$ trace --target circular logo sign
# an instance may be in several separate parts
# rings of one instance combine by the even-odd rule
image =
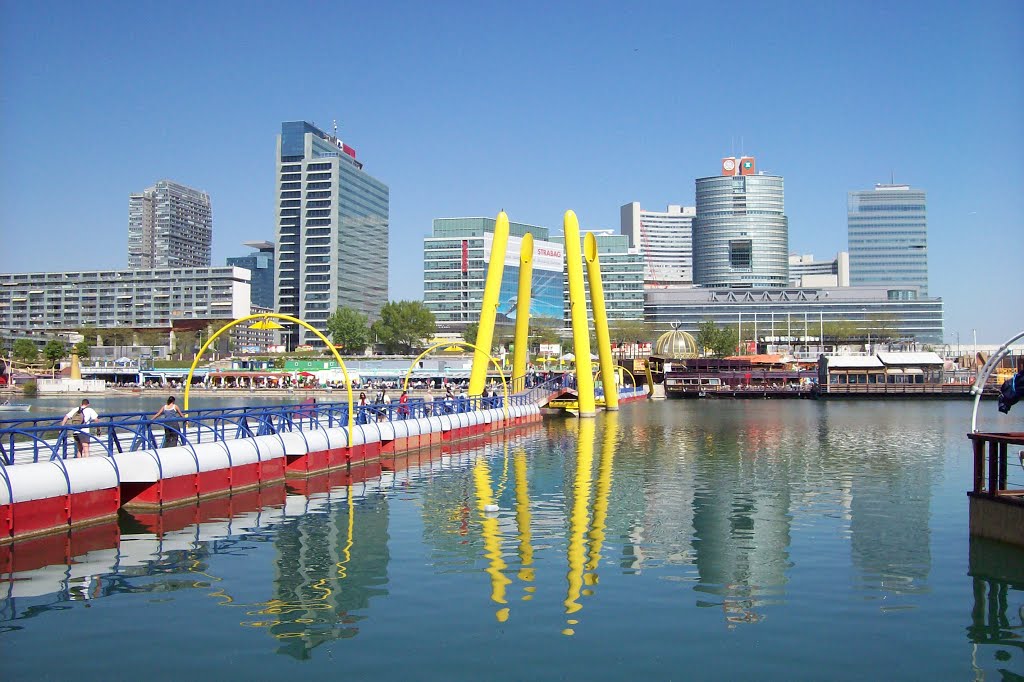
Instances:
[[[730,159],[723,160],[723,168],[728,171],[734,170],[735,164],[734,160]]]

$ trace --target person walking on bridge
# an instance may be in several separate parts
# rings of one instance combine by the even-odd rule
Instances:
[[[166,448],[177,446],[179,433],[182,427],[182,423],[178,420],[165,422],[164,427],[164,439],[161,447]],[[165,405],[161,407],[151,419],[156,420],[162,416],[167,417],[176,417],[184,418],[184,414],[176,404],[174,396],[169,396]]]
[[[90,443],[90,429],[84,427],[98,419],[98,413],[91,407],[89,399],[83,399],[79,407],[72,410],[66,414],[61,423],[62,427],[70,422],[74,426],[82,426],[83,428],[74,431],[73,436],[76,446],[76,457],[89,457]]]

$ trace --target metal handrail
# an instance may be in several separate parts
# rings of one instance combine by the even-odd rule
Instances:
[[[69,453],[67,434],[90,429],[90,439],[97,442],[107,457],[116,453],[158,449],[157,438],[153,431],[154,426],[178,433],[180,445],[192,449],[196,444],[249,438],[265,435],[278,435],[283,431],[321,430],[325,420],[328,427],[344,427],[348,418],[348,403],[303,403],[299,404],[190,410],[185,417],[171,417],[153,420],[148,412],[117,413],[103,416],[98,420],[82,425],[61,424],[62,417],[46,417],[31,419],[0,420],[0,463],[10,466],[16,464],[17,456],[31,450],[31,462],[40,462],[40,450],[47,459],[66,459]],[[370,424],[379,420],[398,421],[505,407],[504,396],[441,399],[428,403],[419,397],[403,403],[355,405],[355,424]],[[527,393],[509,396],[509,405],[534,405],[532,394],[561,379],[546,382]],[[228,424],[235,425],[233,437],[229,437]],[[204,440],[212,435],[212,441]]]

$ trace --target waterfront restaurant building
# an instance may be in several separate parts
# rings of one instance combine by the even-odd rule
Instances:
[[[389,187],[365,171],[354,150],[335,135],[327,133],[305,121],[283,122],[277,142],[276,172],[276,289],[275,308],[278,312],[298,317],[326,334],[326,319],[341,306],[349,306],[375,320],[388,298]],[[306,344],[322,346],[322,342],[311,332],[291,325],[284,334],[287,345]]]
[[[905,286],[895,290],[882,286],[847,287],[747,289],[710,288],[647,290],[644,318],[658,329],[667,329],[674,323],[679,323],[679,329],[695,335],[701,322],[712,321],[719,325],[743,325],[743,339],[759,338],[818,337],[822,326],[844,322],[851,323],[859,337],[867,339],[885,337],[937,344],[943,342],[943,303],[941,298],[905,297]]]

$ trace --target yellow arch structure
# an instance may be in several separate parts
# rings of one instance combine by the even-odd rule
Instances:
[[[410,377],[418,362],[424,357],[435,350],[442,347],[450,348],[455,347],[468,346],[487,357],[490,362],[497,370],[501,379],[504,393],[503,409],[504,415],[507,421],[508,415],[509,391],[504,372],[501,366],[494,357],[485,351],[478,345],[466,342],[441,341],[431,345],[412,361],[403,382],[403,391],[408,390],[408,384]]]
[[[297,324],[311,331],[327,345],[340,365],[344,376],[347,394],[348,416],[348,439],[350,443],[354,425],[354,406],[352,386],[345,364],[333,343],[318,330],[303,320],[288,315],[277,313],[261,313],[236,319],[224,326],[210,337],[204,344],[196,355],[190,368],[186,381],[183,403],[184,410],[187,412],[189,404],[189,394],[194,371],[201,357],[212,343],[224,333],[233,327],[252,320],[260,320],[264,329],[275,328],[270,319],[278,319]]]

